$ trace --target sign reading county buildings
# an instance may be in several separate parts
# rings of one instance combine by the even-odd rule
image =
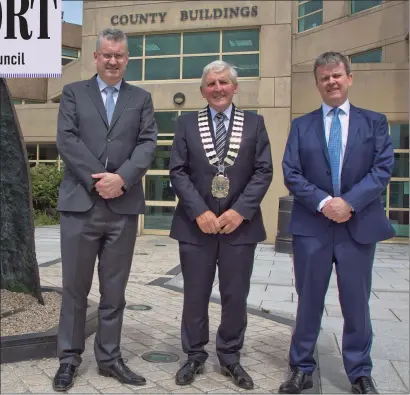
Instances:
[[[61,78],[61,0],[0,0],[0,77],[7,78]]]
[[[191,21],[206,20],[229,19],[243,17],[243,18],[256,17],[258,14],[258,6],[244,6],[240,7],[236,7],[205,9],[183,10],[180,11],[180,22]],[[151,24],[166,22],[167,12],[154,12],[156,13],[133,14],[113,15],[111,18],[111,24],[115,26],[117,25],[140,24]]]

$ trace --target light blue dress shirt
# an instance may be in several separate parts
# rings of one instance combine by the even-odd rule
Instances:
[[[232,104],[223,112],[226,116],[224,122],[226,131],[228,131],[230,121],[232,110]],[[216,132],[216,122],[215,115],[219,112],[210,106],[210,111],[213,124],[214,136]]]
[[[110,85],[107,84],[101,79],[99,75],[97,75],[97,78],[96,78],[103,101],[105,107],[106,103],[106,94],[104,91],[105,88]],[[113,93],[114,103],[116,104],[119,93],[120,88],[121,86],[122,80],[121,80],[114,86],[117,90]]]

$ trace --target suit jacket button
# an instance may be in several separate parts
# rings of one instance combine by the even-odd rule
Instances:
[[[331,175],[331,171],[330,170],[326,170],[326,174],[329,175]]]
[[[110,143],[111,141],[111,139],[107,139],[107,142]]]

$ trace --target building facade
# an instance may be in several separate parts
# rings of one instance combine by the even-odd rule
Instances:
[[[386,114],[395,150],[395,167],[392,181],[383,195],[387,214],[396,229],[399,241],[407,241],[409,233],[409,153],[408,74],[409,70],[408,1],[356,0],[328,1],[310,0],[306,1],[163,1],[84,1],[83,20],[80,44],[77,48],[63,43],[62,61],[64,65],[62,79],[43,81],[42,104],[30,104],[24,101],[37,99],[26,95],[9,84],[14,97],[23,101],[16,107],[32,164],[58,162],[58,155],[55,148],[56,122],[59,98],[64,85],[73,81],[92,77],[95,73],[93,54],[98,33],[106,27],[118,27],[128,35],[130,57],[125,79],[151,92],[159,129],[158,146],[154,162],[145,177],[144,184],[147,206],[145,215],[140,216],[139,233],[167,234],[177,201],[168,176],[169,158],[176,118],[181,114],[203,108],[206,104],[199,91],[200,78],[203,67],[212,60],[222,59],[238,66],[239,90],[234,103],[244,110],[254,111],[264,116],[272,147],[274,174],[273,181],[261,206],[268,235],[267,242],[274,242],[277,230],[278,204],[279,197],[288,194],[283,182],[281,162],[291,120],[319,107],[321,103],[312,72],[313,62],[317,55],[328,50],[339,51],[350,57],[354,79],[349,98],[353,104]]]

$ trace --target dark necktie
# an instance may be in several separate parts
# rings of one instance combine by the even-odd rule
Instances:
[[[223,159],[223,155],[225,147],[226,137],[226,130],[224,122],[225,118],[225,114],[223,113],[218,113],[215,115],[216,121],[216,133],[215,137],[216,141],[216,149],[217,155],[221,161]]]

